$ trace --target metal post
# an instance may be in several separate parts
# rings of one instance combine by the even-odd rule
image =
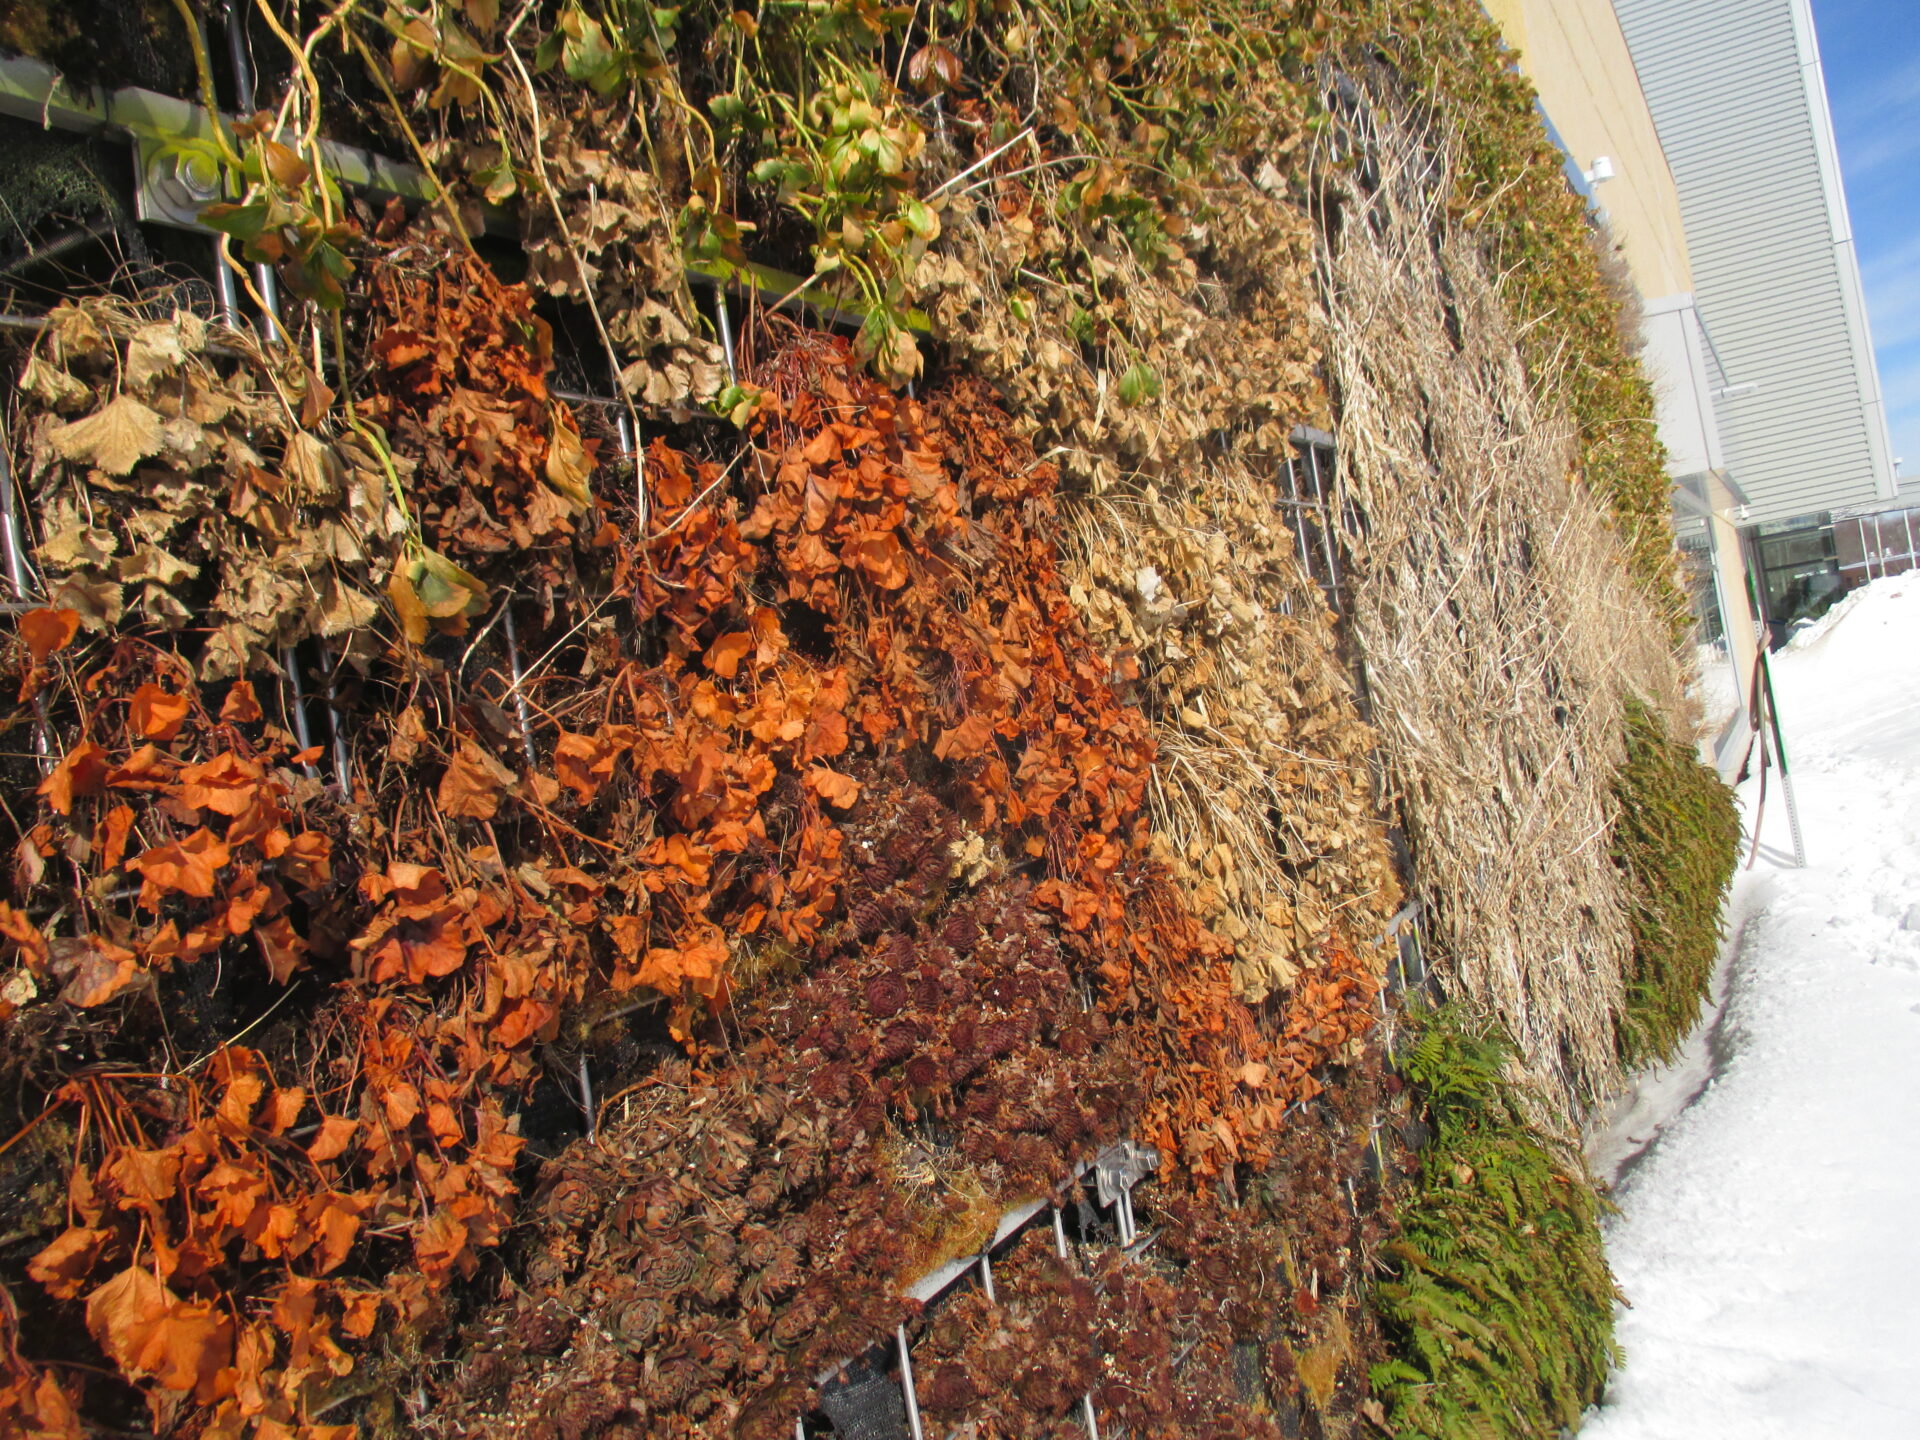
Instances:
[[[1320,523],[1327,553],[1334,610],[1342,614],[1340,574],[1336,551],[1337,545],[1333,523],[1328,509],[1318,463],[1318,447],[1309,442],[1305,447],[1309,473],[1312,479],[1317,504],[1320,511]]]
[[[530,768],[536,765],[535,750],[531,738],[529,710],[522,688],[523,677],[512,600],[509,596],[503,607],[504,629],[508,648],[517,721],[524,755]]]
[[[11,464],[10,435],[0,429],[0,541],[4,546],[8,579],[16,603],[25,605],[31,601],[33,588],[24,556],[24,535]],[[52,769],[50,725],[44,694],[35,694],[34,701],[36,715],[33,736],[39,766],[44,774]]]
[[[626,411],[622,408],[615,411],[616,434],[622,451],[623,462],[632,465],[635,471],[637,513],[643,517],[648,513],[644,491],[644,475],[637,462],[633,429]]]
[[[1310,547],[1305,527],[1303,509],[1295,466],[1297,461],[1290,454],[1286,461],[1290,506],[1298,540],[1303,567],[1310,582],[1317,583],[1311,562]]]
[[[251,114],[255,106],[254,83],[249,59],[241,4],[235,0],[227,9],[227,38],[236,96],[243,114]],[[277,284],[271,268],[266,263],[257,263],[254,268],[255,282],[265,306],[266,337],[270,341],[281,339],[283,335],[278,316]]]
[[[226,263],[220,244],[216,242],[214,246],[214,269],[216,293],[223,320],[230,329],[239,330],[244,322],[239,308],[237,291],[231,271]]]
[[[1780,727],[1771,679],[1770,665],[1763,647],[1760,657],[1760,664],[1764,685],[1764,704],[1774,739],[1774,746],[1780,769],[1782,790],[1788,814],[1790,834],[1794,849],[1794,862],[1796,867],[1805,868],[1807,861],[1783,736]],[[1758,842],[1758,828],[1756,823],[1756,847]]]
[[[292,715],[295,736],[302,751],[310,750],[313,744],[305,708],[305,694],[295,647],[288,645],[280,648],[280,658],[292,696]],[[309,778],[318,778],[318,769],[309,761],[303,763],[303,769]]]
[[[737,382],[735,345],[725,284],[721,282],[715,285],[715,303],[718,328],[730,382]]]
[[[979,1268],[984,1291],[987,1299],[990,1303],[997,1303],[991,1265],[990,1252],[984,1250],[979,1257]]]
[[[912,1440],[925,1440],[917,1404],[917,1398],[906,1331],[903,1323],[896,1330],[896,1343],[901,1373],[901,1383],[911,1432]]]
[[[16,601],[26,602],[31,599],[31,588],[25,564],[23,533],[11,466],[10,437],[0,438],[0,538],[4,543],[8,579]]]
[[[597,1144],[597,1115],[588,1057],[583,1051],[578,1062],[578,1073],[581,1090],[583,1109],[587,1124],[586,1140],[590,1144]]]
[[[1916,564],[1920,564],[1920,556],[1916,556],[1914,539],[1912,527],[1912,511],[1910,508],[1902,511],[1903,525],[1906,534],[1909,568],[1913,568]]]
[[[351,757],[346,738],[343,716],[338,703],[337,678],[337,661],[330,645],[321,640],[318,645],[322,662],[325,668],[325,697],[328,714],[336,778],[344,795],[351,796]]]
[[[1062,1207],[1055,1203],[1051,1208],[1057,1256],[1064,1262],[1068,1259],[1069,1251],[1064,1228]],[[1090,1392],[1082,1396],[1082,1409],[1085,1425],[1091,1440],[1099,1440],[1099,1433]]]

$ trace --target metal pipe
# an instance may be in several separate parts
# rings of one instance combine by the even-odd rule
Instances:
[[[11,435],[0,429],[0,542],[4,547],[8,579],[17,603],[24,609],[32,597],[33,587],[24,554],[24,537],[11,462]],[[44,694],[36,693],[34,697],[35,718],[33,739],[39,767],[45,774],[52,769],[50,720]]]
[[[73,250],[92,242],[116,235],[117,231],[111,222],[100,222],[93,225],[70,231],[0,267],[0,275],[13,276],[41,264],[48,263]]]
[[[587,1054],[583,1053],[579,1058],[578,1071],[582,1097],[582,1103],[587,1123],[586,1139],[589,1144],[597,1144],[597,1115]]]
[[[737,382],[735,346],[726,287],[723,283],[715,285],[716,319],[730,382]]]
[[[244,322],[240,311],[237,292],[232,273],[227,264],[220,244],[216,242],[214,246],[214,270],[216,294],[224,322],[230,329],[238,330]]]
[[[11,464],[10,436],[0,438],[0,540],[4,545],[8,579],[16,600],[23,603],[32,599],[32,592],[23,551],[24,539]]]
[[[979,1258],[979,1266],[984,1292],[989,1303],[998,1303],[993,1280],[990,1253],[983,1251]]]
[[[238,108],[243,115],[251,115],[255,108],[254,80],[248,53],[242,9],[240,3],[229,3],[227,10],[227,39]],[[284,337],[279,323],[277,285],[272,269],[266,263],[256,263],[254,267],[256,286],[263,301],[267,340],[273,341]]]
[[[334,656],[331,646],[322,640],[318,646],[325,671],[325,692],[336,778],[343,795],[351,797],[351,755],[347,742],[342,712],[339,707],[337,685],[338,662]]]
[[[1058,1258],[1064,1262],[1068,1259],[1069,1251],[1064,1227],[1062,1206],[1055,1204],[1051,1207],[1052,1213],[1052,1223]],[[1085,1425],[1091,1440],[1098,1440],[1099,1433],[1090,1392],[1082,1396],[1082,1408]]]
[[[623,462],[633,466],[635,470],[637,512],[644,517],[647,512],[643,473],[635,462],[635,440],[630,419],[622,409],[615,414],[616,434],[621,448]]]
[[[1311,562],[1310,547],[1304,520],[1304,505],[1301,499],[1296,470],[1296,461],[1290,454],[1286,461],[1286,471],[1289,487],[1289,501],[1298,541],[1303,567],[1310,582],[1317,583]]]
[[[288,645],[280,648],[280,658],[292,695],[292,715],[295,735],[302,752],[313,749],[311,735],[305,708],[305,695],[295,647]],[[303,761],[302,765],[307,777],[317,779],[319,772],[310,761]]]
[[[503,606],[504,629],[508,650],[517,720],[524,755],[530,768],[536,765],[536,757],[530,727],[529,708],[522,689],[523,676],[511,595]]]
[[[901,1383],[911,1432],[912,1440],[924,1440],[924,1434],[917,1404],[917,1397],[913,1375],[906,1330],[903,1323],[896,1328],[896,1343],[901,1372]]]
[[[1337,545],[1332,518],[1328,510],[1318,462],[1318,447],[1309,443],[1305,448],[1309,473],[1312,479],[1316,501],[1320,509],[1320,520],[1330,574],[1330,581],[1335,613],[1342,613],[1340,574],[1336,551]]]

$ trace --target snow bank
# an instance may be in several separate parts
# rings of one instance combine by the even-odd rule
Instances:
[[[1811,861],[1805,870],[1779,869],[1768,859],[1789,848],[1777,776],[1769,781],[1759,865],[1739,879],[1732,912],[1741,923],[1728,960],[1724,1014],[1695,1044],[1691,1069],[1668,1075],[1619,1133],[1596,1140],[1596,1159],[1617,1160],[1655,1128],[1651,1107],[1706,1086],[1623,1175],[1609,1237],[1614,1267],[1633,1305],[1620,1319],[1627,1362],[1583,1432],[1584,1440],[1912,1440],[1920,1435],[1920,574],[1866,586],[1775,659],[1775,682]],[[1751,823],[1758,787],[1751,781],[1741,795]]]

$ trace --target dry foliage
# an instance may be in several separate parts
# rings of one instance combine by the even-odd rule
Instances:
[[[1377,170],[1349,169],[1330,179],[1326,287],[1328,346],[1343,413],[1338,478],[1354,578],[1354,620],[1393,786],[1408,826],[1418,889],[1431,900],[1452,987],[1500,1018],[1532,1074],[1559,1095],[1566,1115],[1613,1089],[1619,1075],[1614,1026],[1624,1000],[1630,945],[1627,898],[1607,857],[1614,803],[1609,786],[1622,757],[1625,696],[1636,693],[1670,704],[1674,670],[1650,604],[1629,580],[1625,552],[1598,500],[1577,484],[1566,418],[1529,385],[1500,296],[1474,243],[1444,216],[1445,158],[1383,97],[1371,143]]]
[[[428,237],[371,266],[363,323],[369,359],[347,403],[243,350],[217,370],[188,317],[171,323],[199,346],[174,391],[124,389],[147,333],[106,307],[63,313],[33,361],[73,418],[35,422],[38,515],[91,517],[83,538],[37,552],[55,588],[130,584],[110,562],[174,494],[201,568],[172,576],[187,613],[230,592],[230,574],[295,574],[352,602],[324,683],[355,724],[305,751],[271,666],[318,618],[228,608],[228,631],[116,626],[110,609],[54,605],[22,619],[22,693],[44,702],[58,742],[2,925],[18,966],[5,1003],[15,1069],[38,1075],[71,1150],[60,1229],[28,1267],[49,1298],[70,1305],[162,1432],[330,1437],[384,1381],[365,1356],[435,1345],[516,1214],[530,1101],[575,1063],[605,1088],[633,1076],[617,1131],[549,1163],[535,1215],[553,1238],[519,1267],[529,1295],[557,1294],[656,1355],[658,1389],[620,1390],[623,1416],[701,1433],[746,1406],[774,1427],[820,1368],[893,1323],[899,1279],[965,1245],[993,1206],[1043,1189],[1123,1125],[1158,1145],[1181,1185],[1261,1173],[1275,1158],[1288,1107],[1313,1099],[1374,1023],[1376,976],[1332,935],[1285,1008],[1258,1016],[1235,997],[1224,944],[1200,924],[1153,855],[1151,727],[1122,697],[1138,670],[1091,643],[1058,565],[1055,478],[975,381],[905,401],[861,375],[844,343],[794,331],[755,377],[766,392],[748,450],[728,467],[654,444],[646,528],[619,527],[576,418],[547,393],[550,359],[525,297]],[[580,1175],[611,1164],[622,1178],[587,1185],[598,1207],[634,1184],[679,1186],[665,1213],[692,1217],[643,1298],[608,1290],[616,1266],[579,1269]],[[902,1182],[901,1146],[932,1146],[977,1200],[958,1211]],[[518,1383],[498,1410],[484,1380],[460,1376],[447,1415],[547,1418],[538,1384]],[[213,388],[258,400],[253,444],[187,409]],[[503,665],[495,636],[516,589],[533,666]],[[23,1370],[12,1405],[58,1419],[65,1390]],[[143,1064],[106,1029],[157,1014],[162,1048]],[[682,1057],[646,1074],[633,1026],[673,1038]],[[568,1393],[584,1406],[599,1372],[568,1361]],[[324,526],[340,531],[324,568],[302,571]],[[349,772],[327,785],[302,770],[339,753]]]

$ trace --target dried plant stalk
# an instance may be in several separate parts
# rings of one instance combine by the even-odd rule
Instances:
[[[1506,1024],[1527,1067],[1573,1115],[1619,1080],[1615,1033],[1631,951],[1626,896],[1606,850],[1615,812],[1608,785],[1620,761],[1626,695],[1671,708],[1677,673],[1603,509],[1574,474],[1571,426],[1546,385],[1530,384],[1498,288],[1472,238],[1443,215],[1447,148],[1420,137],[1387,96],[1377,96],[1373,165],[1330,170],[1322,274],[1330,362],[1341,411],[1337,496],[1347,518],[1357,632],[1387,760],[1453,987]]]

